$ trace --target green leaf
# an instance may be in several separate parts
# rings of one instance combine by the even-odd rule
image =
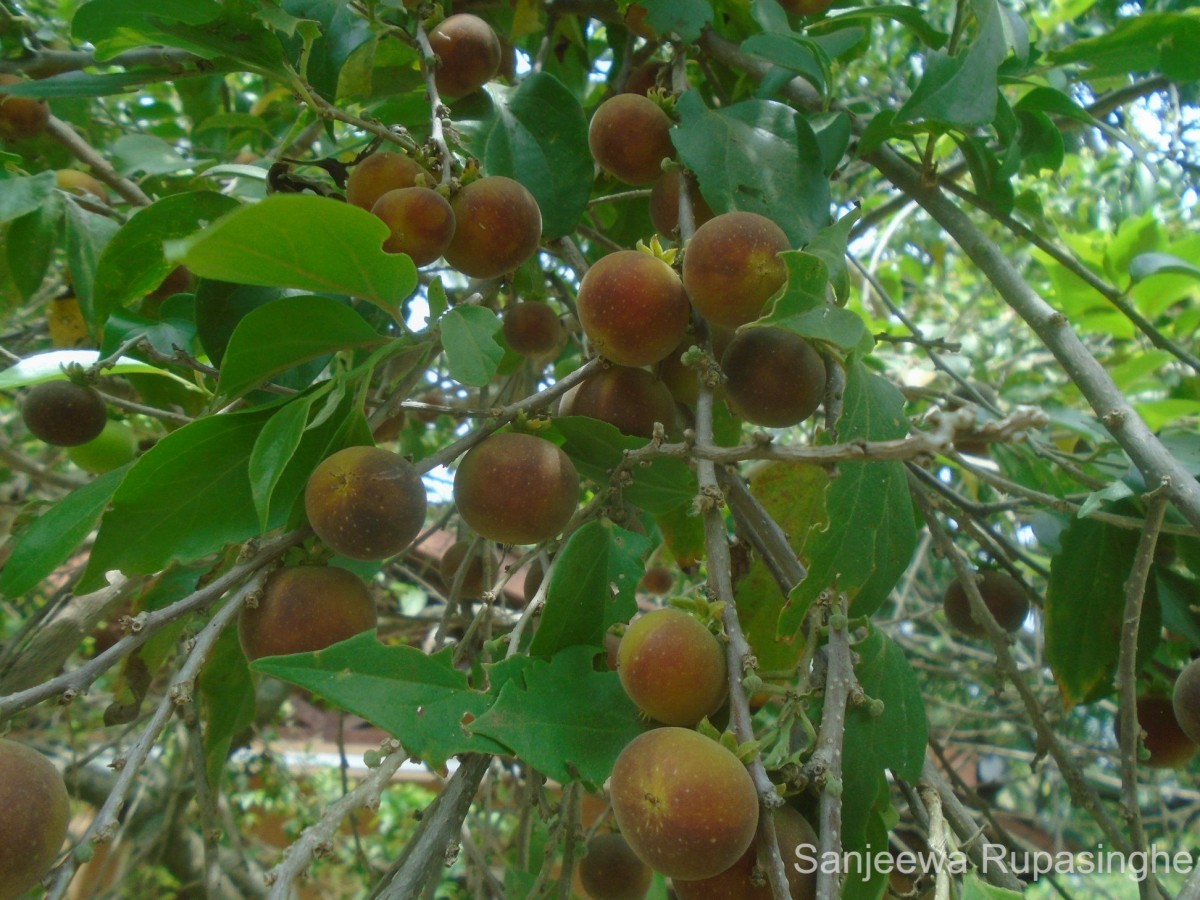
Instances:
[[[318,34],[309,52],[306,73],[309,83],[322,95],[331,100],[337,99],[339,79],[342,69],[356,50],[373,38],[370,24],[349,5],[339,0],[283,0],[283,9],[292,16],[320,24]],[[303,28],[301,34],[289,42],[289,50],[292,57],[298,60],[303,44]]]
[[[579,645],[591,647],[603,646],[605,632],[612,623],[629,621],[637,611],[634,590],[644,568],[643,561],[650,548],[648,539],[615,526],[593,521],[586,524],[576,531],[558,553],[542,616],[529,649],[530,655],[549,658],[564,648]]]
[[[1125,598],[1124,584],[1129,575],[1140,539],[1137,531],[1119,528],[1089,519],[1073,519],[1060,537],[1060,552],[1052,558],[1044,611],[1046,657],[1068,707],[1098,698],[1111,690],[1120,650],[1120,638]],[[1159,614],[1154,582],[1150,582],[1139,633],[1139,659],[1145,660],[1158,642]]]
[[[828,342],[848,351],[858,348],[869,349],[873,344],[873,339],[859,315],[847,309],[825,303],[825,289],[829,278],[823,251],[821,255],[806,251],[789,251],[781,254],[788,269],[788,280],[781,295],[776,299],[771,313],[753,325],[783,328],[804,337]]]
[[[350,306],[333,298],[316,296],[295,296],[274,300],[252,310],[238,322],[225,350],[218,385],[218,395],[232,400],[300,363],[343,350],[380,344],[386,341]]]
[[[998,69],[1006,54],[1006,43],[1000,8],[996,0],[974,0],[972,5],[975,10],[979,31],[968,48],[953,57],[936,50],[926,56],[923,76],[912,94],[898,112],[897,122],[924,120],[947,126],[967,127],[989,124],[996,115],[998,92]]]
[[[487,88],[495,104],[488,119],[484,121],[479,139],[484,141],[484,166],[489,174],[507,176],[521,183],[533,194],[542,212],[544,238],[556,239],[572,232],[586,209],[593,181],[593,165],[588,145],[587,120],[577,99],[557,78],[545,72],[537,72],[521,80],[515,91],[494,83]]]
[[[677,34],[685,43],[697,40],[703,30],[713,19],[713,11],[710,3],[705,0],[655,0],[647,5],[646,23],[660,35],[664,36],[670,33]]]
[[[116,233],[105,248],[97,265],[94,293],[95,316],[102,323],[113,310],[147,294],[159,287],[175,266],[167,260],[163,250],[165,241],[185,237],[207,226],[223,215],[239,207],[237,201],[216,192],[198,191],[169,196],[136,212]]]
[[[495,338],[501,327],[501,322],[494,312],[482,306],[461,306],[451,309],[440,321],[442,341],[451,377],[463,385],[478,386],[486,385],[496,373],[504,354],[504,349]]]
[[[865,705],[854,706],[847,710],[844,746],[849,754],[851,747],[858,764],[881,770],[888,768],[907,781],[914,782],[921,776],[927,743],[927,720],[920,684],[903,651],[882,631],[872,628],[869,636],[855,647],[859,660],[854,670],[866,697],[883,701],[883,714],[873,718]]]
[[[396,737],[411,756],[439,767],[453,755],[469,752],[506,753],[508,747],[474,731],[474,727],[492,704],[493,696],[470,689],[466,675],[454,666],[451,647],[430,655],[410,646],[383,646],[372,630],[315,653],[265,658],[254,662],[252,669],[299,686],[345,710],[361,716]]]
[[[872,18],[884,18],[894,20],[908,29],[925,45],[936,50],[944,46],[949,39],[949,35],[935,28],[922,16],[919,7],[889,4],[865,7],[838,12],[829,16],[827,22],[838,24],[860,20],[868,20]]]
[[[111,151],[117,163],[118,172],[128,176],[142,174],[150,176],[172,174],[194,168],[196,163],[183,158],[168,142],[152,135],[128,134],[117,139],[112,146]]]
[[[377,304],[394,316],[399,315],[401,303],[411,294],[417,283],[415,267],[407,256],[387,254],[381,248],[390,231],[381,219],[355,206],[324,197],[279,193],[251,206],[242,207],[191,238],[167,244],[167,258],[185,264],[198,276],[251,285],[272,286],[361,297]]]
[[[38,518],[16,537],[9,557],[0,575],[0,594],[15,598],[30,591],[73,553],[94,528],[130,466],[124,466],[102,475],[72,492],[50,508],[40,513]]]
[[[825,90],[829,74],[827,61],[815,48],[811,41],[799,34],[762,32],[747,38],[740,47],[744,52],[797,73],[820,91]]]
[[[154,573],[172,561],[189,562],[260,533],[248,480],[248,463],[256,439],[268,415],[260,410],[202,418],[165,436],[133,464],[130,475],[113,496],[111,510],[104,516],[82,582],[94,586],[106,571],[117,569],[128,575]]]
[[[561,448],[572,458],[581,474],[602,486],[608,485],[611,471],[622,463],[624,451],[646,446],[648,439],[627,436],[608,423],[582,416],[570,416],[555,419],[555,428],[567,439]],[[648,467],[636,466],[630,471],[634,481],[623,489],[624,496],[632,503],[655,515],[670,513],[694,500],[698,487],[695,475],[681,459],[660,458],[652,461]]]
[[[1200,78],[1200,64],[1193,50],[1200,43],[1200,19],[1194,9],[1187,12],[1154,12],[1118,19],[1113,27],[1098,36],[1077,41],[1060,50],[1049,52],[1048,59],[1055,64],[1082,63],[1086,65],[1086,78],[1096,79],[1136,72],[1162,71],[1168,78],[1184,82]]]
[[[510,747],[521,759],[550,778],[563,783],[578,779],[597,787],[607,779],[621,750],[645,728],[638,712],[620,684],[617,673],[595,671],[593,661],[602,651],[597,647],[572,646],[561,651],[548,662],[536,659],[524,670],[524,685],[515,679],[505,683],[495,704],[469,726],[470,731]]]
[[[25,300],[30,299],[41,286],[59,243],[64,213],[62,200],[52,195],[41,207],[17,219],[10,224],[5,239],[8,266],[14,282]]]
[[[1019,900],[1024,894],[1017,892],[986,883],[976,872],[972,871],[965,874],[962,887],[962,900]]]
[[[22,217],[39,209],[54,192],[56,184],[55,174],[50,170],[34,176],[7,178],[0,179],[0,222],[5,222]]]
[[[717,213],[739,210],[755,212],[770,218],[784,230],[793,246],[802,246],[829,223],[830,187],[824,174],[821,148],[807,120],[792,108],[774,101],[748,100],[717,110],[709,110],[695,90],[685,93],[676,107],[681,121],[671,134],[683,162],[697,174],[703,196]]]
[[[847,593],[853,616],[869,615],[881,607],[910,562],[918,538],[904,464],[894,461],[839,463],[839,476],[831,481],[826,497],[830,525],[807,534],[801,558],[808,569],[808,577],[794,590],[779,619],[778,634],[785,639],[797,633],[812,602],[825,588]],[[894,439],[907,435],[908,425],[903,413],[904,398],[892,384],[866,370],[861,361],[853,356],[848,366],[843,415],[837,424],[840,441]]]
[[[228,627],[221,635],[205,663],[199,677],[199,687],[204,714],[204,745],[207,777],[210,790],[216,791],[219,787],[233,740],[253,724],[256,711],[255,690],[246,659],[240,647],[236,627]]]
[[[1139,254],[1132,259],[1129,266],[1129,274],[1134,283],[1159,274],[1181,274],[1200,279],[1200,268],[1176,256],[1166,253],[1152,252]]]
[[[99,323],[96,319],[94,301],[94,281],[99,259],[109,241],[119,228],[118,224],[109,218],[87,211],[75,203],[69,201],[66,205],[66,237],[67,259],[76,293],[84,318],[92,327],[94,334],[99,332]]]
[[[93,350],[54,350],[28,357],[0,372],[0,390],[10,390],[64,377],[63,368],[76,363],[86,368],[95,364],[100,357],[100,352]],[[170,378],[193,389],[193,385],[171,373],[130,357],[121,357],[114,366],[105,371],[112,374],[154,374]]]
[[[1156,579],[1158,596],[1160,601],[1163,627],[1186,640],[1194,650],[1200,650],[1200,608],[1200,582],[1156,565],[1151,575]],[[1196,539],[1176,538],[1180,544],[1191,543],[1191,548],[1180,547],[1181,555],[1188,559],[1189,567],[1194,566]]]

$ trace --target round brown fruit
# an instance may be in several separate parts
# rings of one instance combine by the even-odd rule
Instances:
[[[467,555],[471,549],[472,541],[458,541],[445,551],[439,566],[439,572],[448,593],[451,589],[459,571],[465,563],[467,567],[463,577],[460,594],[462,598],[477,599],[491,586],[486,581],[487,576],[484,557],[478,552],[470,556],[469,561]],[[491,554],[494,562],[495,555]]]
[[[455,474],[453,492],[458,511],[467,525],[482,537],[506,544],[534,544],[550,538],[562,531],[578,506],[579,476],[569,457],[556,445],[539,437],[518,433],[502,433],[489,436],[467,453],[459,464]]]
[[[657,595],[663,595],[669,592],[674,585],[674,576],[670,568],[662,566],[653,566],[646,569],[638,584],[638,590]]]
[[[1136,697],[1136,714],[1139,727],[1144,733],[1143,743],[1149,757],[1140,761],[1151,768],[1180,768],[1186,766],[1196,754],[1198,746],[1184,731],[1176,717],[1172,700],[1164,695],[1146,695]],[[1114,722],[1114,729],[1117,740],[1121,739],[1119,716]]]
[[[664,726],[644,733],[632,740],[617,757],[609,784],[610,797],[617,824],[633,851],[652,868],[667,877],[694,880],[711,877],[733,865],[752,843],[757,826],[759,807],[754,783],[739,758],[718,743],[690,729]]]
[[[413,158],[398,153],[379,152],[368,157],[354,166],[348,178],[346,198],[349,203],[369,211],[382,196],[389,191],[417,186],[417,178],[426,172]]]
[[[833,0],[780,0],[780,4],[786,11],[796,15],[809,16],[815,16],[825,13],[832,5]]]
[[[653,874],[649,867],[635,854],[621,835],[613,833],[596,834],[588,843],[586,854],[579,863],[580,881],[587,897],[593,900],[640,900],[648,893]]]
[[[1200,744],[1200,658],[1186,666],[1175,683],[1173,693],[1173,707],[1176,718],[1182,730],[1193,742]]]
[[[94,388],[64,380],[56,380],[39,384],[31,389],[22,406],[22,418],[29,431],[45,443],[57,446],[71,447],[88,443],[100,435],[107,422],[106,404],[101,396]]]
[[[688,301],[680,278],[669,265],[651,255],[637,251],[620,250],[603,257],[591,266],[581,281],[577,298],[577,310],[582,327],[600,354],[617,364],[634,367],[651,365],[663,359],[680,343],[690,322]]]
[[[735,328],[760,317],[767,301],[787,280],[786,266],[777,254],[790,248],[787,236],[775,223],[763,216],[748,212],[731,212],[717,216],[698,228],[687,246],[682,269],[683,283],[694,307],[711,323],[728,328]]]
[[[456,223],[455,234],[444,254],[446,261],[463,274],[477,278],[494,278],[512,271],[534,255],[540,242],[542,222],[540,209],[532,194],[518,182],[502,176],[491,176],[477,180],[463,187],[451,201]]]
[[[782,328],[751,328],[736,334],[730,342],[722,359],[726,398],[733,411],[752,424],[770,427],[787,427],[801,422],[815,411],[823,399],[826,382],[826,368],[820,356],[803,338]]]
[[[621,181],[631,185],[649,185],[662,175],[662,160],[674,158],[676,152],[670,136],[672,120],[663,109],[647,97],[632,93],[623,93],[611,97],[599,105],[591,120],[588,136],[590,153],[603,170]]]
[[[38,751],[12,740],[0,739],[0,808],[5,812],[0,827],[0,898],[16,898],[35,887],[49,871],[66,837],[70,815],[70,804],[64,782],[56,767]]]
[[[415,266],[420,267],[439,259],[449,245],[455,230],[454,214],[448,201],[434,190],[424,187],[411,187],[392,190],[382,194],[370,211],[388,225],[391,233],[382,245],[384,252],[408,254]]]
[[[727,668],[724,650],[719,640],[698,620],[678,609],[662,608],[648,613],[632,622],[621,639],[618,655],[618,672],[622,686],[636,705],[651,718],[668,725],[692,726],[721,707],[727,695]]]
[[[758,838],[756,833],[756,839],[738,861],[728,869],[710,878],[697,881],[673,880],[673,886],[680,900],[772,900],[773,892],[765,879],[759,884],[754,883],[754,871],[757,861]],[[798,860],[797,848],[808,847],[806,854],[810,860],[816,857],[818,843],[816,834],[806,819],[795,809],[786,805],[773,811],[777,845],[784,863],[792,900],[813,900],[817,886],[815,873],[804,874],[793,863]]]
[[[410,544],[423,526],[426,509],[426,491],[417,472],[403,457],[389,451],[373,447],[357,446],[338,451],[320,463],[309,478],[305,492],[305,507],[311,526],[321,540],[337,553],[356,560],[377,560],[395,555]]]
[[[107,204],[110,199],[110,195],[104,184],[89,174],[76,169],[60,169],[55,172],[56,184],[60,189],[80,195],[90,194],[95,198]]]
[[[339,567],[299,566],[275,570],[268,576],[264,590],[257,606],[244,606],[239,615],[239,639],[246,657],[251,660],[272,656],[319,651],[375,627],[377,621],[375,607],[367,585],[354,573]]]
[[[665,384],[646,370],[621,366],[613,366],[588,377],[563,395],[559,410],[560,416],[581,415],[609,423],[626,435],[649,438],[653,436],[654,424],[660,422],[668,432],[674,430],[676,413],[674,400]]]
[[[501,60],[501,47],[498,37],[488,23],[476,16],[468,14],[456,14],[446,18],[429,32],[429,43],[439,61],[433,73],[438,93],[444,99],[454,99],[473,93],[497,75]]]
[[[980,593],[988,609],[1002,629],[1011,633],[1019,629],[1025,620],[1030,608],[1029,600],[1019,582],[1005,573],[994,570],[986,570],[978,574],[977,582]],[[944,611],[951,625],[963,635],[974,638],[983,638],[986,634],[984,627],[973,619],[969,600],[961,580],[956,579],[946,589],[943,600]]]
[[[632,93],[644,96],[653,88],[669,77],[669,65],[661,61],[652,60],[643,63],[633,69],[626,82],[623,93]]]
[[[7,141],[24,140],[36,137],[43,132],[49,122],[50,112],[48,104],[43,100],[24,97],[12,97],[0,91],[0,139]],[[0,86],[24,84],[25,80],[13,74],[0,74]]]
[[[664,236],[670,237],[676,234],[679,226],[679,192],[681,183],[686,182],[693,216],[693,227],[697,228],[713,218],[715,213],[703,197],[693,176],[676,167],[663,172],[654,183],[649,200],[650,216],[656,230]]]
[[[503,332],[505,339],[514,352],[527,357],[542,357],[556,352],[562,343],[565,333],[563,326],[556,311],[547,303],[532,301],[523,301],[508,305],[503,312]]]

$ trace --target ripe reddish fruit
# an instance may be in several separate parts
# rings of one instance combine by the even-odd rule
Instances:
[[[532,435],[517,433],[501,433],[487,437],[463,457],[455,474],[453,493],[458,510],[464,521],[478,534],[488,539],[507,544],[532,544],[545,540],[561,532],[575,511],[578,502],[579,476],[569,457],[553,443]]]
[[[459,571],[465,563],[467,568],[462,581],[460,597],[477,600],[491,585],[486,582],[487,574],[484,557],[478,552],[468,557],[472,541],[458,541],[445,552],[439,566],[439,571],[447,593],[451,590]],[[492,569],[495,570],[496,554],[485,551],[489,553],[493,561]]]
[[[669,237],[675,235],[679,227],[679,193],[681,184],[686,183],[692,210],[694,229],[699,227],[714,217],[714,212],[701,194],[694,177],[678,168],[672,168],[663,172],[654,183],[649,200],[650,216],[656,230],[664,236]]]
[[[563,416],[578,415],[591,417],[611,424],[627,435],[652,438],[655,421],[661,423],[667,431],[673,431],[676,415],[674,400],[665,385],[657,378],[646,370],[620,366],[614,366],[593,374],[563,395],[558,413]]]
[[[764,876],[760,885],[754,882],[754,870],[758,862],[758,834],[755,840],[738,861],[728,869],[710,878],[697,881],[673,880],[673,887],[680,900],[772,900],[773,893]],[[776,833],[776,839],[784,864],[792,900],[813,900],[816,890],[816,873],[803,874],[793,863],[798,861],[797,848],[807,846],[806,856],[810,859],[817,859],[818,839],[810,824],[796,809],[785,805],[774,810],[773,816]]]
[[[375,627],[377,621],[375,607],[367,585],[354,573],[339,567],[299,566],[276,570],[269,575],[257,606],[244,606],[239,615],[239,639],[246,658],[253,660],[268,656],[318,651]]]
[[[66,836],[70,814],[69,798],[62,777],[53,763],[36,750],[8,739],[0,739],[0,808],[4,813],[0,828],[0,898],[17,898],[34,888],[49,871]]]
[[[654,364],[661,360],[677,346],[686,332],[690,319],[687,297],[679,277],[666,263],[648,254],[637,251],[621,250],[605,256],[592,265],[581,281],[577,298],[577,309],[581,325],[599,353],[619,365],[636,367]]]
[[[7,141],[25,140],[37,137],[47,126],[50,116],[50,110],[46,101],[23,97],[13,97],[0,91],[0,139]],[[13,74],[0,74],[0,86],[24,84],[25,80]]]
[[[94,388],[64,380],[56,380],[35,385],[26,397],[21,410],[24,423],[32,434],[46,443],[56,446],[72,447],[90,442],[101,434],[107,422],[106,404],[101,396]]]
[[[1153,768],[1179,768],[1187,765],[1196,754],[1198,746],[1183,730],[1176,716],[1171,698],[1161,695],[1146,694],[1136,698],[1136,714],[1138,725],[1144,733],[1143,744],[1149,757],[1140,761]],[[1119,716],[1114,722],[1114,732],[1119,743],[1121,736]]]
[[[777,254],[790,248],[787,236],[775,223],[763,216],[748,212],[730,212],[715,217],[698,228],[687,246],[682,269],[683,282],[693,305],[709,322],[728,328],[734,328],[761,317],[767,300],[786,282],[787,268]]]
[[[347,202],[369,211],[382,196],[389,191],[417,186],[417,178],[426,172],[413,158],[398,153],[377,152],[354,166],[347,180]]]
[[[639,735],[622,750],[614,765],[609,788],[614,814],[622,834],[637,856],[666,877],[693,880],[711,877],[733,865],[752,843],[757,825],[759,805],[753,782],[741,761],[718,743],[690,729],[663,726]]]
[[[534,255],[540,242],[542,222],[540,208],[531,193],[520,183],[502,176],[490,176],[467,184],[450,200],[456,223],[454,236],[444,254],[446,261],[465,275],[477,278],[494,278],[512,271]]]
[[[497,74],[501,60],[501,47],[498,37],[487,22],[476,16],[468,14],[458,14],[449,16],[432,29],[428,36],[431,47],[439,60],[434,72],[434,78],[438,93],[444,99],[455,99],[476,91]]]
[[[633,93],[645,96],[653,88],[667,83],[670,67],[666,62],[652,60],[643,63],[635,68],[630,74],[626,82],[623,93]]]
[[[1020,628],[1029,612],[1030,604],[1024,590],[1018,581],[1005,573],[994,570],[986,570],[978,574],[977,584],[985,604],[997,622],[1005,631],[1013,632]],[[951,625],[961,633],[969,637],[980,638],[986,635],[984,627],[973,619],[968,597],[961,581],[957,579],[946,588],[943,600],[944,611]]]
[[[373,447],[357,446],[338,451],[319,464],[310,477],[305,490],[305,506],[309,521],[317,535],[333,550],[352,559],[375,560],[393,556],[409,545],[423,526],[426,508],[426,491],[417,472],[403,457],[389,451]]]
[[[675,157],[676,152],[670,136],[672,121],[663,109],[647,97],[632,93],[622,93],[609,98],[599,105],[591,120],[588,137],[591,154],[602,169],[621,181],[633,185],[652,184],[662,173],[662,161]]]
[[[580,882],[587,896],[593,900],[641,900],[648,892],[653,874],[649,867],[635,854],[621,835],[613,833],[596,834],[588,843],[586,855],[579,862]]]
[[[449,245],[455,230],[454,214],[448,201],[434,190],[424,187],[411,187],[392,190],[382,195],[371,208],[371,212],[387,224],[391,233],[382,246],[387,253],[407,253],[415,266],[420,267],[439,259]]]
[[[721,365],[726,378],[725,394],[731,409],[750,423],[770,427],[787,427],[801,422],[815,411],[823,399],[826,382],[826,369],[820,355],[802,338],[791,332],[776,328],[751,328],[734,336],[724,354]]]
[[[727,668],[724,650],[719,640],[698,620],[678,609],[664,608],[650,612],[633,622],[622,637],[618,653],[618,672],[623,687],[635,704],[651,718],[669,725],[692,726],[721,707],[727,695]]]
[[[1172,699],[1175,716],[1182,730],[1194,742],[1200,745],[1200,659],[1192,661],[1182,672],[1175,682]]]
[[[547,303],[532,301],[522,301],[507,306],[503,313],[503,334],[510,347],[516,352],[527,357],[542,357],[556,352],[562,344],[565,332],[556,310]]]
[[[796,15],[809,16],[815,16],[825,13],[832,5],[833,0],[780,0],[780,5],[787,11]]]

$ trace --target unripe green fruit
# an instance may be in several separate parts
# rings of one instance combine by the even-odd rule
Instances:
[[[68,457],[78,466],[88,472],[95,474],[102,474],[117,468],[131,461],[135,456],[138,444],[136,435],[128,425],[116,420],[108,420],[100,434],[88,443],[70,447],[67,452]]]
[[[367,586],[356,574],[338,567],[301,566],[276,570],[269,575],[257,606],[244,606],[239,615],[239,638],[245,655],[251,660],[269,656],[318,651],[375,627],[377,621],[375,607]]]
[[[1173,707],[1176,718],[1182,730],[1194,742],[1200,745],[1200,659],[1192,661],[1181,673],[1175,684],[1173,694]]]
[[[85,444],[99,436],[108,421],[105,401],[94,388],[63,380],[40,383],[31,389],[22,406],[22,417],[28,430],[44,442],[52,445],[69,447]]]
[[[777,255],[791,248],[787,236],[775,223],[763,216],[748,212],[730,212],[715,217],[699,227],[687,245],[682,268],[683,283],[694,308],[711,323],[731,329],[759,318],[768,299],[783,286],[787,278],[786,264]]]
[[[418,534],[424,523],[426,508],[426,492],[419,476],[411,464],[397,454],[374,447],[357,446],[338,451],[318,465],[310,477],[305,489],[305,506],[310,524],[323,542],[340,554],[357,560],[377,560],[392,556],[406,548]]]
[[[690,321],[690,310],[680,277],[664,261],[638,251],[620,250],[605,256],[592,265],[581,281],[577,298],[577,309],[581,325],[599,354],[620,365],[637,367],[655,364],[666,357],[682,340]]]
[[[4,811],[0,829],[0,900],[19,897],[36,886],[49,871],[66,836],[70,813],[69,799],[63,780],[56,767],[39,752],[14,741],[0,738],[0,810]]]
[[[995,570],[986,570],[978,574],[977,584],[985,604],[999,625],[1007,632],[1013,632],[1020,628],[1029,612],[1030,604],[1024,590],[1018,581],[1005,573]],[[984,627],[973,618],[968,597],[961,581],[957,579],[947,587],[943,601],[944,611],[952,626],[968,637],[981,638],[987,635]]]
[[[663,726],[639,735],[622,750],[614,765],[609,788],[614,814],[623,836],[637,855],[655,870],[668,877],[695,880],[711,877],[733,865],[752,843],[757,828],[759,805],[754,783],[742,762],[722,745],[690,729]]]
[[[756,327],[736,333],[720,361],[726,378],[725,393],[730,409],[750,423],[768,427],[786,427],[798,424],[816,411],[824,396],[827,376],[824,362],[808,342],[794,333],[782,329]]]
[[[578,505],[579,477],[569,457],[553,443],[532,435],[517,433],[501,433],[489,436],[466,454],[459,464],[454,479],[454,500],[463,519],[479,536],[505,544],[532,544],[554,537],[566,526]]]
[[[719,641],[698,620],[678,609],[662,608],[648,613],[632,623],[621,640],[618,652],[618,672],[622,685],[633,702],[651,718],[669,725],[692,726],[721,707],[727,695],[727,667],[724,650]]]
[[[669,135],[673,122],[663,109],[646,97],[632,92],[612,96],[599,105],[591,120],[588,136],[590,152],[601,168],[619,180],[631,185],[651,185],[662,173],[662,161],[675,156],[676,151]]]
[[[613,833],[595,835],[588,844],[586,854],[579,864],[580,881],[589,900],[640,900],[648,893],[653,874],[649,867],[635,854],[621,835]]]

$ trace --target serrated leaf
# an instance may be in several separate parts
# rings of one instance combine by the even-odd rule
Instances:
[[[238,202],[224,195],[208,191],[198,191],[170,196],[136,212],[113,236],[101,255],[97,266],[94,290],[95,318],[102,323],[111,311],[147,294],[159,287],[175,266],[165,258],[163,247],[165,241],[188,236],[238,207]]]
[[[0,575],[0,594],[15,598],[30,591],[73,553],[97,524],[109,501],[131,467],[124,466],[102,475],[73,491],[50,508],[41,512],[37,519],[15,537],[10,555]]]
[[[1121,630],[1125,599],[1125,582],[1131,570],[1139,541],[1139,532],[1076,517],[1060,535],[1060,551],[1051,560],[1044,612],[1046,657],[1068,708],[1092,700],[1110,692],[1120,650]],[[1159,612],[1154,579],[1149,580],[1139,633],[1139,662],[1148,658],[1159,640]]]
[[[827,248],[821,246],[816,253],[808,251],[790,251],[780,254],[788,270],[788,280],[782,292],[774,302],[769,314],[755,323],[753,327],[766,326],[781,328],[804,337],[828,342],[845,350],[868,350],[873,344],[873,339],[860,316],[853,311],[826,303],[826,287],[830,282],[826,260]],[[842,274],[848,287],[848,279],[843,266]]]
[[[361,297],[398,316],[402,302],[411,294],[417,283],[415,267],[407,256],[384,253],[381,245],[390,233],[387,224],[363,209],[329,198],[295,194],[279,194],[237,210],[191,238],[167,243],[167,257],[188,266],[197,275],[241,284],[280,287]]]
[[[848,594],[852,616],[869,615],[879,608],[908,565],[916,548],[917,534],[904,466],[895,461],[841,463],[826,495],[829,527],[809,532],[801,555],[809,576],[793,591],[779,618],[778,635],[786,639],[798,631],[813,600],[826,588]],[[837,424],[840,441],[892,439],[902,437],[909,431],[903,412],[903,395],[887,381],[871,373],[853,356],[848,366],[843,415]]]
[[[715,111],[707,108],[696,90],[684,94],[676,107],[681,121],[670,133],[682,161],[696,173],[703,197],[717,213],[739,210],[759,213],[773,220],[785,232],[793,246],[802,246],[829,222],[830,193],[820,146],[807,120],[791,107],[769,100],[746,100]]]
[[[620,751],[645,728],[637,710],[621,686],[616,672],[596,672],[592,661],[603,651],[596,647],[573,646],[558,652],[550,661],[534,660],[524,672],[524,686],[515,680],[506,683],[494,705],[468,726],[471,732],[510,747],[525,762],[561,784],[580,779],[593,786],[604,784]]]
[[[237,324],[224,353],[218,385],[218,394],[228,399],[235,398],[278,374],[306,361],[348,349],[372,346],[386,342],[387,338],[380,335],[349,305],[328,297],[312,296],[295,296],[271,301],[248,312]]]
[[[529,649],[530,655],[548,658],[570,646],[602,647],[607,628],[613,623],[629,621],[637,611],[634,590],[644,569],[643,562],[650,548],[648,538],[609,524],[589,522],[576,531],[557,555],[543,613]]]
[[[264,658],[254,662],[251,668],[304,688],[335,705],[364,718],[398,738],[411,756],[440,767],[449,757],[466,752],[506,753],[508,746],[475,733],[467,727],[485,713],[496,698],[470,688],[466,674],[454,667],[452,647],[431,655],[409,646],[384,646],[372,630],[315,653]]]
[[[463,385],[480,386],[486,385],[495,375],[504,354],[504,349],[495,338],[501,327],[500,319],[489,309],[478,306],[461,306],[451,309],[440,321],[442,341],[451,377]]]

